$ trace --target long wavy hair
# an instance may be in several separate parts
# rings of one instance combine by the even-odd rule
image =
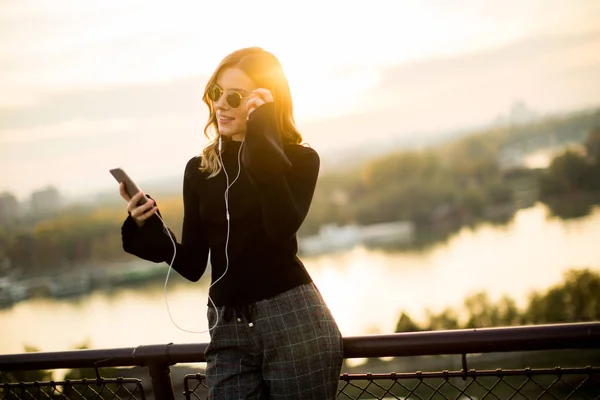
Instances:
[[[210,141],[203,151],[200,170],[209,173],[209,177],[216,176],[222,169],[218,151],[219,134],[214,104],[208,97],[208,91],[216,81],[221,71],[227,68],[237,68],[241,70],[260,88],[268,89],[273,95],[277,121],[283,144],[300,144],[303,138],[296,127],[293,112],[293,104],[289,85],[279,60],[271,53],[259,47],[251,47],[238,50],[230,54],[223,59],[207,83],[203,98],[209,109],[209,118],[204,130],[204,134]],[[227,144],[231,139],[223,136],[223,148],[226,148]]]

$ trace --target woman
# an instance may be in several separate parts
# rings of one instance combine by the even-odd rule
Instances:
[[[208,306],[208,316],[211,339],[206,351],[209,398],[220,399],[335,399],[343,358],[342,337],[334,319],[298,256],[296,233],[308,213],[319,170],[319,155],[311,148],[300,145],[301,136],[295,127],[291,95],[282,67],[275,56],[260,48],[245,48],[232,53],[223,60],[207,84],[203,99],[208,106],[210,114],[204,133],[211,141],[201,156],[190,158],[185,168],[183,186],[184,216],[181,241],[173,245],[157,214],[158,209],[153,199],[140,206],[135,206],[144,194],[139,193],[130,199],[121,184],[121,194],[128,202],[129,216],[121,229],[124,251],[154,262],[168,262],[179,274],[192,281],[198,281],[205,271],[210,251],[212,275],[209,295],[216,307]]]

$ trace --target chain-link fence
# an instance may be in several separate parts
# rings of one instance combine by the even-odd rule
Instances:
[[[202,400],[207,399],[208,388],[206,382],[206,378],[204,374],[191,374],[184,377],[184,395],[187,400],[194,399],[198,399]]]
[[[377,374],[365,374],[353,367],[340,377],[337,399],[381,399],[424,400],[451,399],[456,400],[509,399],[514,400],[537,399],[593,399],[600,400],[600,322],[538,326],[496,328],[351,337],[344,338],[344,353],[346,358],[375,360],[382,357],[403,360],[393,364],[364,364],[365,368],[376,367]],[[17,399],[150,399],[173,400],[177,398],[206,399],[208,394],[204,375],[186,372],[173,379],[171,367],[180,364],[206,362],[204,355],[207,344],[174,344],[170,343],[119,349],[82,350],[75,351],[0,355],[0,400]],[[72,368],[96,368],[96,379],[49,381],[48,375],[31,375],[16,373],[20,371],[45,371]],[[127,367],[142,367],[127,378],[101,378],[98,368]],[[519,354],[527,351],[527,356],[495,358],[478,361],[479,369],[468,369],[467,354]],[[439,363],[430,356],[461,354],[463,366],[451,366],[445,361]],[[386,373],[397,368],[402,371],[426,370],[440,372],[416,372]],[[577,368],[545,368],[551,365],[569,365]],[[533,351],[543,355],[542,359],[532,359]],[[415,359],[423,356],[428,357],[423,365]],[[536,368],[514,369],[533,363]],[[141,379],[148,379],[146,389],[145,394]],[[489,370],[500,366],[513,369]],[[148,378],[137,379],[146,375],[147,370]]]
[[[467,372],[458,371],[372,374],[345,374],[340,377],[337,399],[371,399],[436,400],[488,399],[505,400],[554,399],[585,400],[600,399],[600,368],[571,368],[504,370],[479,371],[471,370]],[[184,382],[186,400],[196,399],[207,400],[207,390],[204,374],[185,375]]]
[[[375,374],[343,374],[340,379],[337,398],[354,400],[365,399],[439,400],[486,399],[509,399],[518,400],[541,399],[600,400],[600,368],[557,368],[550,369],[484,370],[401,373]],[[146,400],[141,380],[133,378],[117,378],[115,379],[90,379],[43,382],[19,383],[5,383],[0,385],[1,400],[26,399],[75,399],[79,400],[104,399]],[[207,400],[207,386],[204,374],[191,374],[184,377],[184,395],[187,400]]]
[[[60,399],[77,400],[107,399],[142,400],[146,400],[141,380],[134,378],[126,378],[104,379],[87,379],[58,381],[19,383],[0,383],[0,399],[7,400],[51,399],[56,400]]]
[[[565,369],[557,368],[555,369],[534,369],[479,371],[472,370],[465,373],[461,371],[423,372],[396,374],[368,374],[342,375],[337,399],[409,399],[413,400],[472,399],[522,400],[537,399],[600,399],[600,368],[583,368]]]

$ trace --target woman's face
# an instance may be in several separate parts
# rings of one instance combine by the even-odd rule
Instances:
[[[215,91],[217,99],[214,103],[218,129],[220,134],[239,141],[243,139],[246,129],[247,112],[246,105],[248,98],[256,87],[253,81],[241,70],[237,68],[224,68],[218,75],[216,82],[218,88],[208,89]]]

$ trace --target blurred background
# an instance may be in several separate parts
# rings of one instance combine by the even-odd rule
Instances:
[[[311,211],[299,234],[301,257],[330,306],[344,336],[407,331],[600,320],[600,84],[600,3],[594,0],[446,1],[436,0],[361,3],[297,1],[155,2],[105,0],[101,2],[35,2],[23,0],[0,3],[0,353],[129,347],[145,344],[207,342],[209,335],[182,332],[169,320],[164,289],[167,267],[137,259],[121,250],[120,228],[127,208],[108,169],[121,167],[158,201],[167,224],[179,234],[182,215],[182,175],[187,160],[202,151],[207,110],[201,99],[207,79],[225,55],[244,46],[261,46],[279,56],[290,82],[298,125],[305,141],[321,154],[322,168]],[[208,275],[193,284],[171,273],[165,292],[174,322],[186,330],[205,331]]]

